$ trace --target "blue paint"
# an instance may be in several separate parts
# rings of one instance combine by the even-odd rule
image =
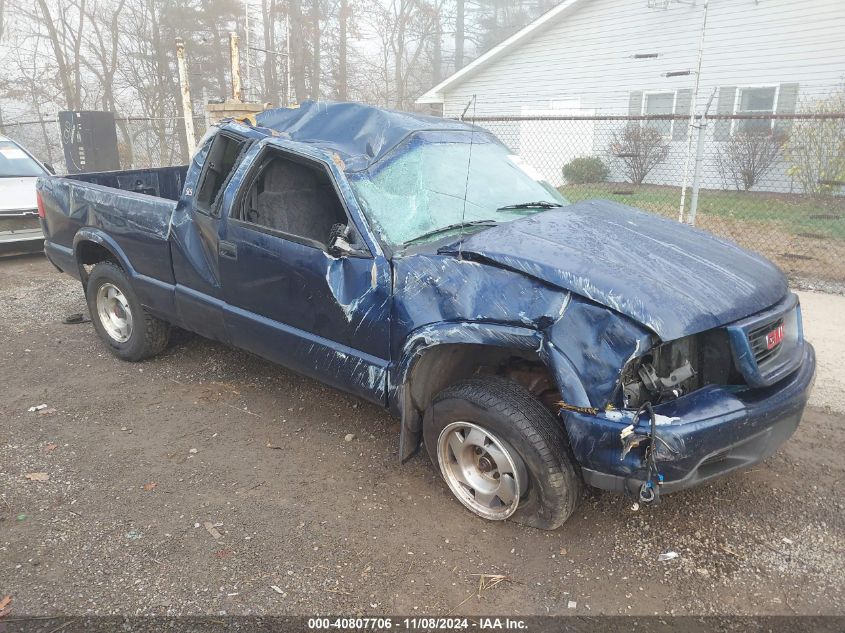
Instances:
[[[814,380],[815,354],[810,344],[803,348],[800,369],[776,386],[758,389],[731,390],[711,385],[673,401],[654,407],[664,423],[657,426],[658,436],[678,453],[673,453],[662,444],[658,444],[659,467],[670,490],[685,487],[685,479],[694,477],[702,471],[708,477],[707,468],[717,475],[752,464],[769,455],[794,431],[808,399]],[[624,460],[620,460],[621,444],[619,437],[620,429],[631,423],[632,412],[614,412],[613,420],[605,413],[594,416],[577,413],[567,413],[564,420],[575,456],[583,468],[616,477],[618,484],[640,482],[644,475],[644,465],[637,451],[632,451]],[[766,442],[780,424],[787,425],[785,437],[775,437],[773,442]],[[718,461],[706,462],[732,446],[738,446]],[[646,433],[649,427],[645,415],[638,425],[638,432]]]
[[[467,238],[463,246],[464,252],[572,291],[623,314],[646,326],[666,341],[717,327],[747,316],[781,301],[787,291],[786,279],[774,265],[762,257],[704,231],[683,225],[656,215],[608,201],[594,200],[575,204],[495,227]]]
[[[800,335],[800,311],[779,270],[766,260],[704,232],[608,201],[590,201],[546,211],[462,236],[455,233],[397,250],[381,241],[350,185],[412,146],[427,142],[499,142],[487,133],[464,123],[349,104],[322,103],[258,114],[255,126],[229,121],[219,129],[244,141],[240,157],[217,203],[206,213],[195,208],[195,194],[215,131],[206,135],[189,167],[41,178],[37,184],[47,212],[43,223],[48,258],[61,269],[84,280],[86,275],[76,259],[88,243],[106,249],[127,271],[144,305],[155,314],[180,326],[249,351],[377,403],[403,418],[400,454],[406,458],[416,449],[421,414],[405,392],[414,364],[438,346],[472,344],[534,355],[548,367],[566,404],[597,410],[594,414],[568,412],[561,416],[575,455],[592,484],[613,488],[643,475],[642,450],[633,450],[621,461],[620,430],[631,422],[632,411],[618,411],[623,367],[658,344],[715,328],[727,327],[736,364],[746,378],[746,386],[710,385],[654,408],[662,421],[659,434],[674,450],[658,450],[666,485],[691,479],[708,456],[798,419],[806,401],[816,366],[812,349]],[[229,218],[242,187],[271,148],[308,160],[325,169],[362,247],[350,256],[336,257],[318,247]],[[756,324],[794,309],[799,334],[779,368],[763,373],[750,354],[747,335]],[[220,256],[221,241],[236,248],[237,260]]]

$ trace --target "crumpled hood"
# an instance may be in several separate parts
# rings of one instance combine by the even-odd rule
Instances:
[[[0,214],[5,212],[25,210],[30,211],[37,208],[36,189],[36,185],[37,177],[9,177],[5,178],[0,178]]]
[[[701,230],[623,205],[607,201],[586,201],[500,225],[471,236],[464,241],[462,249],[464,254],[503,266],[576,293],[630,317],[653,331],[663,340],[671,340],[727,324],[769,307],[781,299],[787,292],[786,280],[777,267],[764,258]]]

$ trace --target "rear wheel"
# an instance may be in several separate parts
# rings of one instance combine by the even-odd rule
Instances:
[[[138,361],[157,354],[166,347],[169,335],[169,324],[151,315],[143,308],[126,275],[120,267],[111,262],[100,262],[94,266],[88,277],[86,287],[86,296],[92,321],[96,332],[114,354],[123,360]]]
[[[449,387],[436,396],[425,414],[423,432],[427,451],[452,492],[461,503],[477,515],[490,520],[509,519],[543,529],[555,529],[564,523],[573,512],[582,494],[582,483],[570,451],[565,433],[557,419],[521,385],[501,378],[491,377],[468,380]]]

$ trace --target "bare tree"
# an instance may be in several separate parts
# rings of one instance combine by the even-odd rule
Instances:
[[[263,31],[264,53],[264,101],[278,105],[279,97],[278,65],[280,57],[276,48],[276,31],[278,16],[277,0],[262,0]]]
[[[608,148],[608,153],[622,164],[622,168],[630,182],[638,185],[642,183],[651,171],[667,158],[669,146],[667,140],[658,129],[648,126],[642,126],[635,122],[631,122],[620,131],[614,131],[611,136],[611,141]]]
[[[321,28],[320,24],[321,16],[321,11],[320,0],[312,0],[311,26],[312,38],[311,36],[312,52],[311,92],[313,99],[320,99],[321,56],[322,58],[321,43]]]
[[[0,0],[0,37],[7,46],[6,66],[1,80],[0,104],[8,126],[25,104],[26,116],[41,121],[41,129],[28,133],[52,153],[59,144],[51,120],[60,109],[100,109],[116,112],[122,157],[133,165],[163,165],[186,160],[175,65],[174,38],[185,40],[193,95],[207,94],[212,100],[225,98],[230,92],[227,34],[244,28],[243,0]],[[250,92],[271,103],[281,103],[286,48],[290,45],[291,85],[289,90],[297,101],[324,95],[401,108],[415,108],[414,99],[449,71],[453,43],[458,68],[499,32],[553,0],[260,0],[250,0],[261,8],[252,12],[250,21],[262,50],[248,55],[260,59]],[[282,23],[286,17],[290,24],[289,42]],[[489,25],[481,21],[492,16]]]
[[[43,25],[47,33],[57,67],[57,72],[62,88],[65,107],[71,110],[82,110],[82,92],[80,51],[85,29],[85,0],[60,4],[55,16],[46,0],[36,0],[38,13],[23,11],[37,24]],[[76,20],[73,19],[72,13],[76,13]]]
[[[734,187],[738,190],[747,191],[757,184],[772,168],[781,152],[784,140],[780,135],[764,130],[739,130],[734,133],[727,142],[721,143],[716,158],[717,168],[726,187]]]
[[[102,110],[116,112],[118,108],[115,96],[115,78],[119,62],[119,49],[118,42],[120,35],[119,22],[126,0],[118,0],[117,5],[110,2],[100,2],[93,5],[89,4],[85,12],[86,17],[91,27],[85,39],[85,53],[79,60],[98,82],[101,91],[100,102]],[[119,119],[117,125],[123,139],[124,156],[130,165],[134,162],[132,154],[132,143],[125,120]]]
[[[454,55],[455,61],[455,71],[463,67],[464,63],[465,24],[465,15],[466,11],[465,0],[456,0],[455,35],[455,51]]]
[[[338,59],[336,80],[337,88],[336,92],[339,100],[346,100],[348,93],[348,69],[347,65],[348,51],[348,22],[350,18],[350,9],[348,0],[340,0],[338,20],[339,24],[338,53]]]
[[[131,86],[135,101],[135,112],[149,120],[144,125],[130,133],[133,148],[140,165],[167,165],[172,163],[176,155],[185,156],[181,146],[182,134],[173,134],[173,121],[178,119],[178,83],[175,79],[175,72],[171,66],[168,43],[162,38],[163,3],[158,0],[136,0],[126,7],[120,26],[119,51],[120,59],[132,59],[132,64],[120,64],[120,74],[124,85]]]
[[[3,92],[7,97],[32,103],[34,117],[39,121],[38,125],[40,137],[38,145],[43,148],[37,154],[49,163],[55,164],[59,156],[58,149],[51,140],[42,104],[52,102],[59,96],[56,90],[52,88],[50,82],[43,81],[41,60],[45,52],[41,52],[42,42],[36,38],[33,43],[34,48],[30,50],[23,47],[15,47],[15,77],[13,81],[5,82],[2,88]]]

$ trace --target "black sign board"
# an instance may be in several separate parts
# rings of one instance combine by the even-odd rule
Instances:
[[[114,113],[103,111],[61,111],[58,115],[62,138],[62,144],[68,173],[75,173],[109,171],[120,169]]]

